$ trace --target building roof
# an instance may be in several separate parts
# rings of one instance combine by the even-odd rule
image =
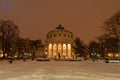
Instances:
[[[71,43],[72,43],[72,42],[74,38],[74,36],[72,32],[67,30],[60,24],[56,27],[56,28],[51,31],[50,30],[46,36],[47,40],[45,40],[49,43],[69,43],[67,42]]]
[[[72,32],[67,30],[60,24],[55,28],[55,29],[48,32],[47,36],[53,34],[57,34],[62,33],[65,34],[63,33],[67,34],[66,33],[74,36]]]

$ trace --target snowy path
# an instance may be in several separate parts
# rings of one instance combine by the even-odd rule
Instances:
[[[117,63],[107,64],[102,61],[93,62],[89,61],[72,62],[68,61],[57,61],[43,62],[27,60],[26,62],[19,60],[20,61],[15,61],[11,64],[8,63],[8,61],[0,61],[0,80],[120,80],[120,63]]]

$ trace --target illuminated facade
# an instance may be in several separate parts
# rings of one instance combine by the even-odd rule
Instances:
[[[46,42],[46,44],[45,53],[48,58],[72,58],[73,52],[72,46],[74,37],[73,33],[69,31],[65,30],[65,28],[60,24],[61,25],[57,25],[59,26],[57,27],[53,30],[48,33],[46,37],[47,37]]]

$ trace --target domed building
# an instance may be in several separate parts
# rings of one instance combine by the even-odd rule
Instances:
[[[47,37],[46,42],[46,44],[45,53],[48,58],[72,58],[73,54],[72,44],[73,44],[74,37],[73,33],[67,30],[60,24],[59,23],[58,27],[57,27],[53,30],[49,32],[48,33],[46,36]]]

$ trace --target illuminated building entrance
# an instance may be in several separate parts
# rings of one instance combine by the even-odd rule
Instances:
[[[74,36],[72,33],[72,32],[65,30],[64,27],[63,28],[61,24],[57,27],[55,28],[57,29],[50,31],[47,35],[46,46],[46,50],[45,51],[47,52],[45,52],[48,58],[72,58],[73,53],[72,48],[72,47]]]
[[[48,51],[49,55],[47,56],[50,58],[54,58],[52,57],[57,58],[69,58],[73,55],[72,54],[71,44],[66,44],[56,43],[52,44],[50,43],[48,47]]]

